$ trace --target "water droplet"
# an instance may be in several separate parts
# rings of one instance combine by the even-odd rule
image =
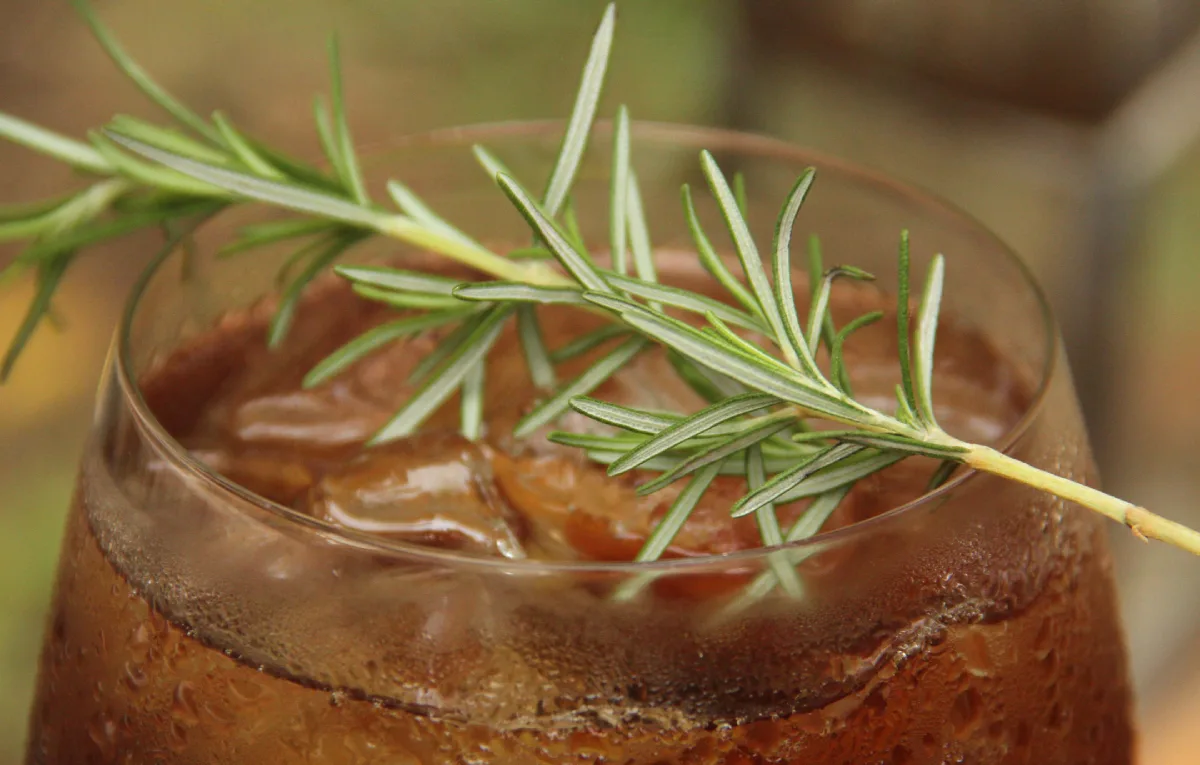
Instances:
[[[187,681],[181,681],[176,687],[173,695],[171,713],[173,718],[179,723],[188,727],[196,726],[199,722],[199,717],[196,711],[194,700],[194,685]]]
[[[149,625],[146,623],[141,623],[133,631],[130,638],[130,646],[134,648],[144,648],[149,646],[151,634]]]
[[[91,740],[100,750],[105,760],[113,760],[116,754],[117,740],[117,727],[113,720],[101,713],[95,716],[88,724],[88,733]]]
[[[148,682],[148,677],[140,664],[126,662],[124,669],[124,681],[129,688],[135,691],[140,690],[146,686]]]

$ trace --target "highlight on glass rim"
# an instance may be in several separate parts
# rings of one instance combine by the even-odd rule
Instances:
[[[165,116],[161,124],[123,115],[77,139],[0,111],[0,136],[78,170],[79,185],[64,195],[0,209],[0,239],[20,246],[3,275],[34,273],[37,287],[3,361],[2,374],[36,360],[23,353],[78,255],[137,231],[161,231],[161,250],[131,292],[108,359],[66,529],[29,718],[26,763],[104,763],[1131,763],[1135,752],[1133,703],[1107,538],[1114,520],[1142,539],[1200,554],[1197,531],[1101,491],[1056,325],[1030,272],[1000,242],[948,205],[876,174],[760,135],[635,121],[627,108],[600,110],[620,4],[605,8],[583,62],[579,88],[565,121],[474,125],[399,138],[372,153],[358,151],[347,112],[337,37],[329,39],[330,92],[313,104],[319,158],[292,156],[218,112],[204,118],[160,87],[82,0],[73,4],[114,63]]]

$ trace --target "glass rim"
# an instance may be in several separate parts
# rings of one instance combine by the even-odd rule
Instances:
[[[270,500],[226,478],[196,458],[163,427],[149,407],[138,384],[130,347],[132,327],[142,297],[160,268],[181,248],[172,246],[159,253],[140,274],[126,300],[115,340],[116,380],[137,424],[173,467],[193,475],[218,492],[228,495],[232,504],[245,503],[289,523],[319,534],[322,538],[376,554],[420,560],[433,564],[514,574],[627,573],[682,574],[729,568],[758,561],[779,550],[800,550],[866,534],[886,522],[938,502],[968,482],[980,479],[980,471],[969,467],[941,486],[867,519],[777,547],[748,549],[729,553],[647,561],[562,561],[479,556],[386,538],[341,527]],[[968,225],[991,240],[1001,257],[1015,268],[1040,309],[1045,353],[1036,387],[1024,412],[992,447],[1008,455],[1020,443],[1042,411],[1046,393],[1060,363],[1060,339],[1054,315],[1044,293],[1028,265],[982,222],[952,203],[914,185],[850,161],[761,134],[679,123],[632,121],[630,137],[655,143],[668,141],[753,155],[767,155],[828,169],[875,188],[885,190]],[[476,123],[413,133],[366,145],[363,155],[369,159],[425,146],[462,146],[497,137],[559,137],[566,120],[549,119]],[[611,120],[596,120],[595,129],[599,134],[612,133]],[[218,225],[221,215],[202,224],[202,228]]]

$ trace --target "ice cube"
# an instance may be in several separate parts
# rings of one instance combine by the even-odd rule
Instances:
[[[301,450],[326,451],[365,443],[413,393],[414,387],[408,380],[413,367],[421,357],[429,352],[436,341],[435,334],[414,336],[389,345],[354,365],[340,375],[314,388],[304,389],[286,380],[246,382],[246,390],[226,412],[220,427],[223,432],[244,444],[291,445]],[[307,372],[309,365],[300,367],[300,372]]]
[[[228,424],[230,434],[239,442],[246,444],[288,444],[319,449],[345,446],[364,442],[386,422],[390,413],[389,409],[358,394],[344,381],[335,381],[318,389],[290,391],[259,396],[243,402],[232,412]]]
[[[309,510],[313,515],[347,528],[411,542],[511,558],[526,557],[522,540],[526,532],[520,517],[509,509],[493,484],[490,464],[485,449],[449,432],[423,433],[405,440],[372,449],[325,474],[311,492]]]
[[[192,449],[192,455],[214,471],[257,494],[277,503],[290,506],[306,493],[314,482],[313,475],[307,466],[296,459],[283,455],[264,453],[237,453],[222,449]]]

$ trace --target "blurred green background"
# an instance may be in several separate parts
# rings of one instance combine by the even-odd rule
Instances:
[[[1200,304],[1194,298],[1200,285],[1200,141],[1191,140],[1200,118],[1172,93],[1200,90],[1192,3],[1152,0],[1139,4],[1077,0],[1058,3],[834,2],[695,0],[626,0],[621,17],[609,92],[630,105],[635,118],[734,125],[767,132],[871,165],[946,196],[993,228],[1033,265],[1063,320],[1109,488],[1176,519],[1200,524],[1195,498],[1200,487]],[[96,6],[135,57],[167,87],[202,113],[220,107],[251,132],[308,155],[316,150],[308,116],[311,95],[326,88],[324,46],[329,29],[340,30],[355,138],[364,146],[403,133],[467,122],[565,115],[590,35],[604,5],[597,0],[359,0],[353,4],[326,0],[109,0]],[[83,257],[64,283],[57,307],[58,328],[42,327],[0,397],[0,763],[18,761],[43,618],[75,465],[89,422],[92,395],[122,298],[152,247],[137,238]],[[1200,740],[1187,722],[1200,713],[1200,588],[1193,587],[1200,564],[1166,548],[1140,549],[1118,536],[1123,598],[1146,730],[1146,763],[1192,762]],[[0,0],[0,109],[79,137],[117,112],[157,116],[114,71],[65,2]],[[50,194],[72,183],[62,168],[8,145],[0,145],[0,204]],[[0,341],[10,337],[32,292],[30,283],[0,284]],[[0,248],[0,266],[15,253]]]

